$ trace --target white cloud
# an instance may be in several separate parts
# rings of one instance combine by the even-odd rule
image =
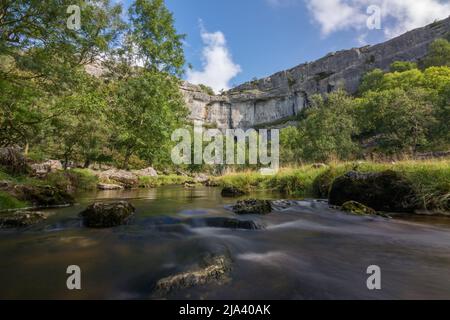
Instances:
[[[199,71],[195,70],[187,70],[187,81],[196,84],[204,84],[210,86],[214,91],[218,92],[223,89],[227,91],[230,87],[230,81],[241,72],[241,68],[238,64],[234,63],[228,48],[224,34],[220,31],[210,33],[201,25],[201,37],[205,46],[202,52],[202,64],[203,70]]]
[[[304,0],[311,14],[314,21],[320,25],[322,33],[325,36],[337,31],[355,29],[363,33],[367,33],[367,8],[372,5],[378,5],[381,9],[382,21],[382,28],[386,38],[391,38],[415,28],[424,26],[436,20],[444,19],[450,15],[450,1],[431,0],[331,0]],[[269,0],[272,1],[283,1],[281,0]]]

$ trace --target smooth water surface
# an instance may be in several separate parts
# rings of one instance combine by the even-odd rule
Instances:
[[[226,207],[237,200],[221,198],[220,189],[201,187],[191,190],[180,187],[163,187],[159,189],[99,192],[81,195],[74,207],[47,210],[50,216],[46,222],[25,230],[0,230],[0,299],[152,299],[156,282],[162,278],[196,268],[204,255],[228,253],[232,259],[231,281],[225,285],[212,284],[176,292],[165,298],[198,299],[445,299],[450,299],[450,219],[422,218],[414,221],[350,216],[330,208],[324,201],[295,201],[289,207],[281,206],[268,216],[249,216],[237,217]],[[95,230],[84,228],[78,215],[89,203],[108,200],[128,199],[137,208],[136,215],[128,225],[104,230]],[[202,221],[209,217],[228,217],[255,221],[266,227],[262,230],[236,230],[206,227]],[[79,265],[82,271],[82,291],[69,291],[66,286],[66,268],[70,265]],[[382,291],[369,291],[366,285],[367,277],[366,271],[369,265],[378,265],[382,272]],[[278,195],[260,193],[252,197],[275,199]]]

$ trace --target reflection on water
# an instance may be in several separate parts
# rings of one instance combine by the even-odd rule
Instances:
[[[299,201],[289,208],[280,204],[275,213],[265,216],[237,217],[225,208],[235,201],[221,198],[219,189],[202,187],[191,189],[176,187],[164,187],[159,189],[103,192],[80,195],[78,204],[72,207],[49,210],[51,217],[43,224],[23,231],[7,230],[0,231],[0,298],[117,299],[134,299],[151,298],[156,283],[159,279],[194,268],[205,254],[230,252],[232,260],[231,282],[221,286],[213,284],[178,292],[167,298],[202,299],[382,299],[428,298],[450,299],[450,224],[444,219],[421,218],[417,221],[393,220],[349,216],[328,208],[327,203],[312,201]],[[128,199],[137,209],[136,216],[129,225],[107,230],[91,230],[83,227],[77,214],[95,200]],[[227,217],[252,220],[266,227],[262,230],[236,230],[208,227],[201,223],[192,223],[210,217]],[[82,291],[68,291],[66,287],[66,268],[70,265],[79,265],[82,270]],[[366,286],[366,270],[369,265],[379,265],[382,271],[382,291],[369,291]],[[254,196],[262,198],[276,198],[280,196],[260,193]]]

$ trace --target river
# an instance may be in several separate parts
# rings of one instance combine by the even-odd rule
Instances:
[[[398,218],[389,220],[381,217],[358,217],[345,214],[331,208],[323,201],[292,201],[289,206],[280,206],[271,214],[264,216],[249,216],[236,218],[255,221],[266,228],[259,230],[237,230],[207,227],[201,222],[208,217],[236,217],[227,206],[237,200],[221,198],[220,189],[203,187],[193,189],[172,186],[153,189],[96,192],[79,195],[75,206],[48,210],[49,217],[46,222],[24,230],[0,230],[0,299],[149,299],[153,297],[155,285],[159,279],[185,271],[196,266],[204,254],[227,252],[232,258],[231,281],[221,285],[214,283],[175,292],[165,298],[188,299],[450,299],[450,218]],[[96,230],[84,228],[78,214],[93,201],[127,199],[136,207],[136,215],[128,225],[110,229]],[[77,265],[81,267],[82,290],[69,291],[66,286],[66,270],[69,265]],[[374,264],[381,268],[381,290],[368,290],[366,283],[368,277],[367,268]],[[279,195],[259,193],[251,197],[279,199]]]

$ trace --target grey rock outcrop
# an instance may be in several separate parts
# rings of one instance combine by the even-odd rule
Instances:
[[[200,120],[215,126],[220,129],[235,128],[250,128],[260,126],[269,126],[275,122],[282,120],[288,121],[309,104],[312,95],[328,93],[341,88],[353,94],[357,91],[362,75],[376,67],[387,71],[392,62],[400,60],[407,61],[420,61],[427,53],[430,44],[437,38],[447,37],[450,33],[450,17],[444,20],[436,22],[425,27],[410,31],[398,37],[377,45],[334,52],[314,62],[302,64],[291,69],[279,72],[268,77],[243,84],[219,95],[210,95],[199,86],[193,85],[186,82],[182,84],[181,90],[191,111],[191,120]]]

